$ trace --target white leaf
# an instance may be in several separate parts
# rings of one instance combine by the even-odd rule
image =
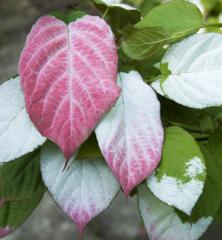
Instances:
[[[123,1],[119,0],[101,0],[99,1],[103,2],[108,6],[115,7],[119,7],[123,8],[127,10],[135,10],[137,9],[129,5],[121,3]]]
[[[143,219],[148,235],[151,240],[196,240],[206,231],[208,227],[211,223],[213,219],[212,217],[204,217],[200,218],[197,222],[193,223],[183,222],[182,221],[173,208],[162,202],[153,195],[147,187],[143,185],[139,187],[138,200],[140,213]]]
[[[71,165],[63,171],[65,158],[64,160],[63,155],[56,145],[52,143],[48,143],[43,146],[41,157],[41,167],[43,179],[54,199],[68,216],[75,222],[80,232],[81,232],[86,224],[94,217],[108,207],[118,192],[120,187],[103,159],[98,158],[84,159],[75,159],[74,161],[70,160]]]
[[[40,145],[41,145],[45,142],[45,138],[41,136],[32,123],[27,114],[25,106],[23,94],[20,87],[19,81],[19,77],[14,78],[7,81],[0,86],[0,162],[7,162],[15,159],[27,153],[31,152]]]
[[[158,94],[162,96],[167,95],[163,92],[163,88],[162,90],[160,80],[158,80],[152,83],[153,90],[154,89]]]
[[[96,129],[96,134],[99,145],[102,152],[111,169],[121,184],[125,193],[128,195],[132,189],[150,175],[155,169],[159,162],[161,156],[163,137],[163,130],[160,118],[160,104],[154,92],[148,85],[144,83],[139,73],[135,71],[131,71],[130,73],[119,73],[118,85],[122,88],[122,92],[116,104],[101,122]]]
[[[169,98],[180,104],[193,108],[198,108],[200,109],[213,106],[218,106],[222,105],[222,43],[222,35],[217,33],[209,33],[205,34],[196,34],[182,41],[171,46],[166,53],[161,62],[161,64],[168,64],[168,68],[172,72],[162,84],[162,92],[160,86],[160,79],[152,85],[155,90],[161,94],[165,94]]]
[[[122,2],[121,0],[100,0],[103,2],[107,4],[107,5],[118,4]]]

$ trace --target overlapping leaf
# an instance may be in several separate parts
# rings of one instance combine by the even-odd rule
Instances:
[[[83,17],[83,16],[87,15],[86,12],[77,10],[67,10],[69,11],[62,12],[58,11],[54,11],[52,14],[52,15],[68,24],[71,22],[72,22],[78,19]]]
[[[44,16],[39,19],[32,29],[27,38],[26,45],[21,55],[19,69],[27,110],[32,120],[41,133],[52,140],[59,145],[67,160],[71,157],[73,153],[89,136],[99,121],[103,116],[114,104],[119,94],[119,89],[116,84],[117,70],[117,58],[116,47],[113,34],[105,21],[98,17],[86,16],[68,25],[54,17]]]
[[[168,34],[163,28],[159,27],[148,27],[136,31],[134,32],[125,39],[123,40],[122,44],[122,48],[125,54],[132,58],[132,59],[141,60],[148,58],[154,55],[160,51],[162,47],[166,44],[169,38]]]
[[[155,94],[149,86],[144,83],[138,72],[132,71],[129,73],[120,73],[119,76],[118,82],[122,89],[122,93],[115,106],[105,117],[100,123],[96,129],[96,134],[100,148],[107,162],[123,188],[124,192],[128,195],[135,186],[141,182],[153,172],[159,162],[161,155],[163,136],[163,131],[160,119],[160,105]]]
[[[84,156],[84,152],[88,149],[89,145],[80,150],[79,156],[72,158],[73,161],[68,168],[63,171],[64,165],[64,157],[58,148],[52,143],[48,143],[43,146],[41,158],[41,168],[44,181],[54,199],[68,216],[75,222],[80,232],[82,232],[86,224],[92,219],[108,207],[118,192],[120,187],[103,159],[99,156]]]
[[[207,177],[203,193],[197,203],[192,212],[191,216],[184,215],[184,214],[179,212],[180,216],[183,221],[195,222],[201,216],[214,218],[218,210],[219,210],[222,199],[222,193],[221,189],[222,185],[222,177],[221,173],[222,169],[222,130],[217,130],[210,138],[209,142],[206,144],[201,144],[201,148],[204,154],[206,160],[207,168]]]
[[[129,24],[134,24],[141,20],[141,14],[139,10],[130,6],[126,4],[120,3],[122,1],[98,0],[92,0],[93,3],[95,7],[101,11],[102,13],[106,15],[106,18],[108,22],[112,28],[115,33],[118,34],[118,30],[119,30],[123,28]]]
[[[40,151],[35,149],[35,151],[15,160],[14,162],[6,163],[0,166],[0,238],[4,237],[9,234],[21,225],[29,216],[39,203],[45,191],[45,188],[41,178],[40,167]]]
[[[174,1],[169,1],[156,7],[152,10],[139,22],[136,25],[137,28],[140,29],[147,27],[151,27],[158,26],[164,28],[171,36],[170,42],[176,41],[182,37],[183,38],[196,32],[197,32],[202,25],[203,20],[202,15],[198,8],[193,4],[187,1],[181,0],[172,0]]]
[[[164,202],[181,210],[190,215],[193,208],[200,196],[203,190],[204,184],[206,177],[206,170],[204,158],[201,152],[199,147],[196,142],[190,134],[181,128],[177,127],[168,127],[165,132],[165,141],[164,141],[162,157],[160,165],[156,172],[151,177],[147,179],[147,183],[154,195]]]
[[[142,185],[139,189],[138,197],[139,209],[140,213],[145,225],[145,227],[149,236],[150,240],[197,240],[206,230],[212,221],[212,217],[207,217],[201,216],[196,222],[192,223],[187,222],[183,222],[175,211],[175,209],[162,202],[152,194],[146,186]]]
[[[36,129],[30,120],[25,108],[25,104],[18,77],[7,81],[0,86],[0,162],[7,162],[15,159],[27,153],[31,152],[40,145],[42,145],[45,140]]]
[[[193,108],[198,108],[200,109],[213,106],[218,106],[222,105],[222,82],[221,78],[222,70],[222,57],[221,59],[222,49],[221,44],[222,38],[221,34],[213,33],[209,33],[207,34],[196,34],[180,42],[175,44],[170,47],[161,61],[161,64],[167,64],[170,72],[168,76],[164,76],[164,80],[159,80],[153,83],[153,86],[155,90],[180,104]]]
[[[121,1],[119,0],[93,0],[93,2],[95,2],[97,4],[103,4],[108,7],[118,7],[128,10],[136,10],[136,8],[134,8],[126,4],[121,3]]]
[[[153,239],[164,240],[197,240],[204,233],[215,216],[220,207],[222,196],[221,185],[222,181],[222,177],[221,173],[222,169],[222,163],[221,159],[222,155],[222,132],[219,130],[210,138],[209,143],[200,145],[205,156],[207,167],[207,177],[205,186],[202,194],[192,212],[191,217],[162,202],[151,193],[145,185],[141,186],[139,189],[139,207],[141,215],[144,221],[145,226],[151,240]]]

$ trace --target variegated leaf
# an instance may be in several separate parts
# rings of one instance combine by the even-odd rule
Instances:
[[[100,123],[96,129],[96,134],[100,148],[107,162],[123,188],[124,192],[128,195],[135,186],[141,182],[153,172],[159,162],[161,155],[163,136],[163,131],[160,116],[160,104],[155,94],[151,88],[144,83],[138,72],[132,71],[129,73],[120,73],[118,81],[119,84],[122,89],[122,93],[115,106]]]
[[[73,157],[73,161],[63,172],[64,166],[64,158],[60,150],[52,143],[48,143],[43,146],[41,158],[41,166],[43,179],[54,199],[68,216],[75,222],[80,232],[82,232],[85,225],[93,218],[106,209],[119,191],[119,185],[117,182],[103,159],[98,157],[76,159]]]
[[[161,161],[159,166],[155,173],[151,177],[147,179],[147,184],[156,197],[171,206],[173,206],[190,215],[192,210],[203,191],[207,173],[206,170],[205,159],[195,139],[186,131],[179,127],[168,127],[165,132],[165,137]]]

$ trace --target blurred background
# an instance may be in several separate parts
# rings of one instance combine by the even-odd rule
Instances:
[[[0,83],[17,74],[17,65],[21,49],[23,48],[26,36],[33,24],[39,16],[55,11],[59,11],[71,8],[84,10],[93,13],[97,12],[87,0],[0,0]],[[99,216],[88,225],[85,231],[84,240],[143,240],[148,239],[141,220],[137,211],[137,205],[135,197],[127,199],[121,194],[118,195],[111,207]],[[12,235],[3,239],[8,240],[44,240],[48,239],[57,240],[75,240],[79,239],[76,229],[73,223],[66,217],[52,200],[47,193],[42,202],[25,224]],[[194,0],[190,2],[196,3],[203,13],[208,21],[213,22],[221,20],[222,0]],[[123,1],[135,5],[141,8],[143,16],[162,1],[160,0],[142,0],[134,1]],[[222,225],[214,223],[209,229],[205,235],[200,239],[205,240],[218,240],[222,239]]]

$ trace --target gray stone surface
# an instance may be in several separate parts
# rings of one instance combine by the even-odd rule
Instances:
[[[86,6],[84,1],[66,0],[0,0],[0,81],[4,81],[10,77],[17,74],[17,64],[20,52],[24,45],[26,35],[32,25],[39,16],[55,10],[61,10],[72,5],[73,7],[81,5],[81,8]],[[121,193],[115,200],[111,207],[99,216],[89,224],[85,231],[84,240],[143,240],[148,239],[137,211],[136,199],[132,198],[126,199]],[[5,240],[44,240],[48,239],[57,240],[69,240],[80,239],[74,225],[61,211],[47,193],[42,202],[25,224],[13,234],[5,238]],[[213,225],[204,236],[202,240],[218,240],[222,239],[222,228],[218,225]]]
[[[143,240],[147,239],[145,233],[141,227],[142,225],[136,209],[136,199],[132,199],[126,200],[124,196],[121,193],[115,200],[112,206],[91,222],[86,228],[84,234],[84,240],[112,240],[116,239],[121,240]],[[77,230],[72,222],[66,217],[52,200],[50,196],[46,194],[42,202],[25,224],[11,235],[3,239],[6,240],[26,240],[30,239],[41,240],[51,239],[56,240],[67,240],[80,239]]]

